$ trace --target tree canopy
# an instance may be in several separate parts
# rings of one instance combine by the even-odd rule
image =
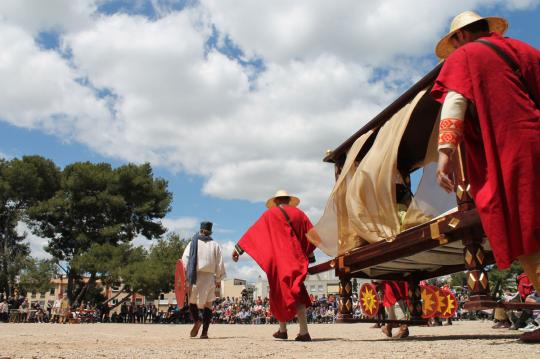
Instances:
[[[101,251],[130,242],[138,235],[151,239],[160,238],[166,230],[160,221],[170,209],[172,195],[167,189],[167,181],[153,177],[151,166],[147,164],[138,165],[130,164],[113,169],[110,164],[102,163],[78,162],[65,167],[61,173],[59,189],[49,198],[29,208],[27,212],[29,224],[35,234],[48,239],[46,251],[59,260],[67,263],[68,287],[68,295],[71,300],[75,299],[75,281],[83,274],[75,262],[84,260],[84,255],[90,251],[90,255],[97,255]],[[94,279],[99,269],[91,273]]]
[[[2,241],[0,248],[0,291],[12,295],[15,278],[28,263],[30,251],[28,244],[24,242],[25,236],[17,233],[17,224],[27,218],[27,210],[38,202],[49,198],[58,190],[60,183],[60,171],[53,162],[39,156],[25,156],[21,159],[8,160],[0,159],[0,233]]]

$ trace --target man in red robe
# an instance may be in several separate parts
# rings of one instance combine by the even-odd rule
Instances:
[[[501,37],[509,25],[506,20],[498,17],[483,18],[473,12],[467,11],[455,17],[451,25],[451,31],[437,44],[436,53],[439,58],[446,60],[430,94],[443,104],[439,132],[439,157],[438,180],[440,185],[449,192],[454,190],[454,184],[450,176],[450,157],[461,139],[465,142],[467,167],[470,189],[499,268],[507,268],[514,260],[518,259],[536,287],[540,287],[540,111],[540,51],[518,40]],[[523,334],[521,341],[540,341],[540,331]],[[491,48],[490,44],[496,46],[504,55]],[[512,61],[520,71],[514,71]]]
[[[297,313],[300,331],[295,340],[300,341],[311,341],[307,326],[306,307],[310,305],[311,301],[303,282],[307,276],[308,262],[314,261],[313,251],[315,247],[308,239],[307,235],[314,233],[313,226],[306,214],[296,207],[299,203],[299,199],[281,190],[268,200],[266,204],[268,209],[251,227],[240,239],[233,252],[233,261],[237,261],[240,254],[247,252],[259,265],[267,275],[270,291],[270,307],[273,315],[280,322],[280,328],[273,336],[279,339],[287,339],[286,322],[294,318]]]
[[[407,311],[408,291],[408,286],[406,282],[390,281],[384,281],[381,283],[381,287],[383,294],[383,305],[388,315],[388,319],[392,320],[396,320],[398,319],[395,312],[395,305],[398,304],[403,314],[406,315]],[[405,323],[399,326],[399,331],[395,336],[395,338],[405,338],[409,336],[408,326]],[[387,324],[382,327],[382,331],[387,337],[392,337],[392,328],[395,326],[391,324]]]

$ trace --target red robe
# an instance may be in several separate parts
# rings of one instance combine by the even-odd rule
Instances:
[[[383,292],[383,303],[384,307],[389,307],[395,305],[399,300],[403,300],[406,304],[408,301],[408,286],[407,282],[389,281],[383,281],[381,284],[381,288]]]
[[[288,321],[294,318],[297,312],[296,305],[301,304],[310,305],[311,301],[303,283],[307,274],[308,264],[307,255],[316,248],[306,239],[306,234],[313,226],[309,219],[300,209],[290,206],[281,206],[287,213],[296,232],[300,238],[296,238],[279,207],[269,208],[242,237],[238,243],[259,265],[267,275],[270,291],[270,308],[276,319],[280,321]]]
[[[455,50],[445,62],[431,92],[435,99],[442,103],[448,90],[453,90],[463,95],[476,107],[477,116],[472,116],[468,113],[465,119],[464,138],[466,153],[466,162],[472,195],[499,268],[507,268],[517,257],[540,251],[540,112],[527,93],[518,77],[504,61],[492,49],[481,43],[471,42]],[[518,40],[504,38],[494,33],[485,38],[503,49],[520,67],[533,97],[540,100],[540,51]]]

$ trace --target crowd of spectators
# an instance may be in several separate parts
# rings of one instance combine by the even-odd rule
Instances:
[[[6,297],[0,295],[0,322],[70,323],[177,323],[186,324],[191,322],[187,302],[183,308],[179,308],[175,305],[170,305],[165,309],[159,308],[152,303],[144,304],[136,304],[129,301],[125,301],[115,309],[108,303],[96,305],[92,303],[76,303],[70,306],[65,296],[60,296],[54,303],[49,302],[44,308],[37,302],[30,303],[26,297]],[[273,324],[277,323],[271,312],[269,299],[258,297],[254,299],[245,296],[238,298],[225,297],[216,299],[212,312],[212,322],[216,324]],[[460,293],[455,293],[458,303],[458,309],[453,319],[483,319],[494,318],[497,323],[496,327],[511,327],[536,326],[540,325],[539,313],[528,311],[505,313],[509,316],[497,317],[497,313],[493,313],[486,311],[478,311],[470,312],[463,310],[463,304],[469,299],[465,290]],[[308,307],[306,312],[309,323],[334,323],[338,317],[337,302],[335,295],[312,297],[312,306]],[[363,318],[358,297],[353,294],[353,316],[358,319]],[[535,292],[525,297],[524,301],[531,301],[534,295],[534,302],[540,302],[540,298]],[[516,300],[520,294],[513,294],[506,291],[505,300]]]
[[[43,307],[37,302],[29,303],[27,298],[22,296],[18,298],[10,297],[0,297],[0,322],[6,322],[23,323],[27,322],[44,323],[92,323],[97,322],[108,323],[191,323],[187,303],[183,308],[179,308],[175,305],[169,305],[167,309],[160,309],[152,303],[146,304],[136,304],[129,301],[123,302],[117,310],[111,310],[110,304],[76,303],[69,307],[66,296],[61,296],[55,301]],[[213,310],[213,323],[234,324],[264,324],[277,323],[270,310],[269,299],[260,297],[252,299],[246,297],[236,298],[227,297],[215,299]],[[307,309],[307,316],[310,323],[335,323],[337,309],[335,297],[331,296],[312,297],[313,305]]]
[[[216,299],[213,309],[213,323],[236,324],[273,324],[278,323],[271,314],[269,299],[258,297],[255,299],[250,299],[246,297],[238,298],[233,298],[228,297]],[[306,309],[306,313],[309,323],[334,323],[336,318],[337,309],[335,297],[331,294],[329,297],[323,296],[319,297],[315,296],[312,297],[312,306]]]

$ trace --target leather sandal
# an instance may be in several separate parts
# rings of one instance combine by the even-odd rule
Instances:
[[[282,332],[278,330],[277,332],[273,333],[273,337],[277,339],[281,339],[285,340],[288,339],[288,335],[286,331],[284,332]]]
[[[522,334],[519,339],[523,342],[528,343],[540,343],[540,329],[536,329],[536,330]]]
[[[302,335],[300,334],[299,333],[295,339],[295,341],[300,341],[307,342],[312,340],[309,334],[310,333],[307,333]]]
[[[405,338],[409,336],[409,332],[408,327],[407,325],[401,325],[398,333],[396,334],[395,338]]]
[[[392,337],[392,326],[391,324],[387,324],[383,326],[382,327],[381,331],[388,337]]]
[[[197,336],[200,328],[202,324],[202,321],[196,321],[193,326],[193,327],[190,332],[190,337],[192,337],[192,338]]]

